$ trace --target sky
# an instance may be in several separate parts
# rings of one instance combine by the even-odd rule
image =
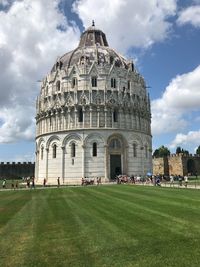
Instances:
[[[200,143],[200,0],[95,0],[0,0],[0,162],[25,161],[35,161],[35,102],[40,90],[40,82],[50,71],[57,58],[67,52],[76,48],[82,31],[91,25],[93,19],[97,28],[101,29],[106,34],[109,45],[128,59],[133,59],[137,69],[145,79],[151,99],[153,150],[163,145],[168,147],[173,154],[179,145],[193,154]]]

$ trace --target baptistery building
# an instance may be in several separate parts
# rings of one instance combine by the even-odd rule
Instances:
[[[42,81],[40,93],[36,105],[36,159],[35,176],[37,182],[42,182],[44,177],[50,185],[57,182],[59,176],[61,183],[72,184],[80,183],[82,177],[92,178],[101,177],[102,181],[108,181],[120,174],[131,175],[143,175],[152,170],[152,159],[151,155],[152,149],[151,122],[150,100],[146,88],[145,80],[136,70],[133,62],[125,58],[109,46],[105,34],[93,25],[82,33],[78,47],[72,51],[65,54],[57,59],[50,72]]]

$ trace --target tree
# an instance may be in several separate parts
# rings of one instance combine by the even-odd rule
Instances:
[[[176,149],[176,154],[182,153],[181,152],[181,147],[179,145]]]
[[[199,155],[200,155],[200,144],[196,150],[196,154]]]
[[[154,157],[158,158],[159,156],[159,149],[155,149],[154,154],[153,152],[153,157]]]
[[[181,154],[189,155],[189,151],[188,151],[184,149],[179,146],[176,148],[176,154],[178,154],[183,153]]]
[[[165,157],[170,155],[170,152],[168,148],[164,146],[162,146],[160,147],[154,151],[153,156],[154,157],[158,157],[156,158],[161,157]]]

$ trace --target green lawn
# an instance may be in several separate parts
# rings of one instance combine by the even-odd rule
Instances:
[[[200,266],[200,190],[149,187],[128,185],[111,185],[113,186],[75,187],[47,189],[8,191],[0,191],[0,266],[31,267],[31,266],[52,267],[61,266],[102,267],[106,266],[111,267],[128,267],[132,266],[143,267],[164,267],[168,266],[187,267]]]

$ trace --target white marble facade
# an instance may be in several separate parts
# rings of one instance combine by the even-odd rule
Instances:
[[[55,184],[58,176],[63,183],[79,184],[82,177],[92,178],[101,177],[103,181],[108,181],[118,174],[137,175],[143,175],[147,172],[152,170],[152,160],[151,155],[152,147],[150,102],[143,77],[135,70],[133,62],[127,60],[109,47],[104,33],[92,26],[82,34],[78,48],[64,55],[57,60],[50,73],[42,80],[41,91],[36,104],[36,167],[35,171],[36,181],[42,182],[45,177],[49,184]]]

